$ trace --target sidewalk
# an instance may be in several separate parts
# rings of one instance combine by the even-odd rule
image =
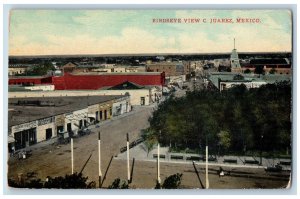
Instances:
[[[262,165],[259,165],[260,157],[243,156],[218,156],[216,161],[208,161],[209,165],[214,166],[242,167],[247,168],[262,168],[274,166],[282,161],[286,162],[290,162],[290,159],[278,158],[273,159],[271,158],[262,158]],[[161,162],[175,163],[184,164],[189,164],[193,162],[190,158],[192,156],[201,158],[197,160],[194,160],[195,163],[199,165],[205,165],[205,161],[202,159],[204,155],[185,153],[170,153],[168,147],[160,147],[160,155],[162,155],[160,159]],[[144,144],[142,143],[137,145],[129,150],[130,154],[130,158],[135,158],[136,160],[149,161],[157,161],[157,147],[150,151],[147,157],[147,150]],[[126,151],[117,155],[116,159],[127,159],[127,153]],[[291,170],[291,165],[282,165],[283,170]]]

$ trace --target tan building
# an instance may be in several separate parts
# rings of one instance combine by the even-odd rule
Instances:
[[[61,69],[64,73],[65,72],[71,73],[76,69],[77,65],[71,62],[68,63],[61,67]]]
[[[136,89],[125,88],[121,89],[114,89],[92,90],[65,90],[43,91],[36,92],[26,91],[22,91],[8,92],[9,98],[22,98],[45,97],[61,97],[66,96],[64,97],[71,96],[101,96],[120,95],[124,95],[129,94],[129,98],[131,106],[132,105],[149,105],[157,101],[161,98],[162,92],[162,88],[158,86],[146,86]]]
[[[156,63],[146,64],[146,71],[151,72],[164,72],[166,77],[173,76],[186,75],[190,73],[191,71],[191,70],[189,62],[160,62]]]

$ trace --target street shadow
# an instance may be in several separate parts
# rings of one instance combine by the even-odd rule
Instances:
[[[204,186],[199,175],[199,173],[196,167],[194,161],[193,164],[194,169],[199,181],[202,188],[203,190],[204,188]]]
[[[109,169],[114,156],[111,156],[111,158],[107,168],[104,175],[101,185],[103,185],[104,181],[105,181],[106,177],[107,174]]]
[[[135,158],[133,158],[131,170],[130,179],[129,183],[131,183],[133,178],[133,173],[135,161]]]

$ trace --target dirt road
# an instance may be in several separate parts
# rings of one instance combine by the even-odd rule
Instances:
[[[121,147],[126,146],[126,133],[130,134],[130,141],[139,137],[140,130],[149,127],[148,119],[153,110],[153,107],[141,107],[136,109],[132,113],[101,124],[99,128],[91,130],[95,133],[75,139],[74,140],[74,170],[79,173],[88,158],[92,154],[91,158],[87,164],[83,171],[84,176],[88,176],[90,181],[98,182],[98,158],[97,131],[101,130],[102,173],[105,174],[110,160],[112,156],[116,156],[119,152]],[[12,157],[8,162],[8,178],[12,178],[17,179],[17,175],[21,173],[25,175],[29,172],[35,172],[38,178],[45,180],[47,176],[63,176],[66,174],[71,174],[71,161],[70,144],[62,145],[57,144],[41,146],[32,150],[32,156],[24,160],[18,160]],[[279,188],[287,185],[289,173],[275,174],[267,174],[263,169],[227,168],[223,169],[230,170],[230,174],[220,178],[217,174],[217,167],[210,167],[209,176],[210,184],[210,188],[234,188],[238,189],[243,188]],[[154,188],[156,180],[156,163],[136,160],[134,165],[132,179],[131,188]],[[161,163],[161,179],[163,180],[168,176],[177,173],[183,173],[182,188],[201,188],[200,183],[198,178],[191,163],[185,164]],[[106,178],[103,183],[104,188],[110,185],[115,178],[127,179],[126,161],[119,159],[113,159],[107,173]],[[200,174],[200,180],[205,183],[203,166],[196,166]]]

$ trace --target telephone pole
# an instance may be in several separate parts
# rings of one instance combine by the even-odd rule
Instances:
[[[98,158],[99,174],[99,188],[101,188],[102,184],[101,180],[102,180],[101,164],[101,139],[100,130],[98,133]]]

